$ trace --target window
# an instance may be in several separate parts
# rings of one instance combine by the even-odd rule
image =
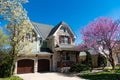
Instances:
[[[63,27],[63,31],[66,32],[67,32],[66,27]]]
[[[69,41],[69,37],[67,36],[60,36],[60,43],[63,44],[69,44],[70,42]]]
[[[26,35],[26,39],[29,40],[30,40],[30,34],[28,32]]]
[[[61,29],[62,30],[64,31],[62,32],[67,32],[67,31],[66,27],[62,26]]]
[[[119,64],[120,62],[120,54],[118,53],[116,53],[116,59]]]
[[[40,45],[41,45],[43,41],[42,42],[42,37],[39,38]]]
[[[70,59],[70,54],[69,54],[65,52],[63,52],[62,57],[63,60],[69,61]]]

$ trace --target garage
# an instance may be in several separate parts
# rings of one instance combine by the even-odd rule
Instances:
[[[33,73],[34,71],[34,60],[28,59],[21,59],[23,60],[19,60],[17,66],[17,72],[18,74],[27,73]]]
[[[38,72],[45,72],[49,71],[50,63],[48,59],[39,59],[38,62]]]

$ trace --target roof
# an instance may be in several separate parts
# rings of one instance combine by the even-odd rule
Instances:
[[[58,24],[53,28],[48,36],[49,36],[53,35],[62,23],[61,21],[59,24]]]
[[[53,28],[48,36],[50,36],[54,34],[56,32],[60,25],[66,26],[69,27],[70,30],[75,37],[77,36],[73,33],[73,32],[71,28],[70,28],[68,24],[63,21],[62,21]]]
[[[74,51],[78,51],[77,48],[77,46],[68,44],[59,44],[58,47],[55,48],[55,50],[60,51],[65,50]]]
[[[22,53],[17,55],[18,56],[33,56],[46,55],[53,55],[53,53],[47,52],[33,52],[35,53],[23,54]]]
[[[40,35],[43,39],[44,41],[46,39],[53,28],[53,26],[45,24],[38,23],[32,22],[33,26],[34,29],[36,33]]]
[[[43,39],[44,40],[48,37],[52,35],[56,32],[60,25],[66,26],[69,27],[70,30],[75,37],[77,36],[73,33],[73,32],[71,28],[70,28],[68,24],[63,21],[60,22],[60,23],[55,26],[55,27],[50,25],[38,23],[32,22],[33,26],[34,29],[36,33],[40,35]]]

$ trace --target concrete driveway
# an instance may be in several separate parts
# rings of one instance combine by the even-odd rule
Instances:
[[[86,80],[81,78],[80,78],[76,76],[70,74],[66,74],[51,72],[53,73],[36,73],[22,74],[21,74],[16,75],[20,77],[24,80]]]

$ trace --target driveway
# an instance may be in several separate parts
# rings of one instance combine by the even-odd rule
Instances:
[[[76,76],[69,74],[57,73],[53,72],[51,73],[36,73],[22,74],[18,74],[16,75],[20,77],[24,80],[86,80],[81,78],[80,78]]]

